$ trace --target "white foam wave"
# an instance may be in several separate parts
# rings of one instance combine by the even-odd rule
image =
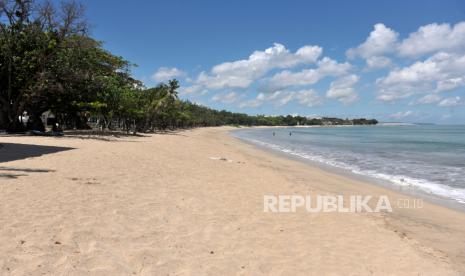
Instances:
[[[361,169],[355,165],[350,165],[339,161],[331,160],[324,156],[311,154],[294,150],[275,144],[249,138],[240,137],[240,138],[261,146],[269,148],[295,156],[335,167],[349,171],[356,174],[372,177],[386,181],[399,186],[414,188],[426,193],[447,198],[452,199],[462,204],[465,204],[465,189],[456,188],[422,179],[414,178],[402,175],[391,175],[372,170],[365,170]]]

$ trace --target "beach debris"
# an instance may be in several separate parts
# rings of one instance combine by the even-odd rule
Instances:
[[[57,241],[55,241],[56,246],[57,245],[61,245],[61,242]]]
[[[93,185],[100,184],[100,182],[98,182],[96,178],[81,178],[74,177],[70,178],[67,178],[73,181],[79,181],[80,185],[81,184]]]
[[[226,157],[208,157],[212,160],[218,160],[228,162],[233,162],[233,160],[225,158]]]
[[[214,254],[214,251],[210,251],[210,254]]]
[[[34,130],[31,130],[30,133],[31,135],[40,136],[64,136],[64,133],[58,131],[46,132]]]

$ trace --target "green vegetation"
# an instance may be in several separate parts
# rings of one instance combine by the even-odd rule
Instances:
[[[173,80],[153,88],[145,88],[140,81],[133,79],[130,73],[131,64],[121,57],[116,56],[104,49],[101,42],[95,40],[88,35],[88,25],[83,18],[83,7],[75,2],[63,3],[59,8],[46,1],[40,5],[31,0],[0,0],[0,129],[5,129],[11,132],[29,130],[45,130],[40,116],[46,111],[53,113],[61,127],[71,129],[84,129],[92,126],[104,129],[119,129],[143,132],[169,128],[229,125],[302,125],[338,124],[377,124],[376,120],[343,120],[334,118],[308,119],[304,117],[282,116],[269,117],[265,116],[252,116],[224,111],[219,111],[178,99],[179,82]],[[23,115],[27,115],[27,124],[22,123]]]

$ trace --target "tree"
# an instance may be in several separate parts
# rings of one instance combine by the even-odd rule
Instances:
[[[0,20],[0,100],[1,106],[0,117],[0,121],[5,124],[7,129],[16,130],[20,130],[22,126],[19,120],[19,111],[25,89],[31,81],[33,77],[34,65],[36,65],[37,53],[38,46],[33,34],[36,34],[36,25],[30,23],[29,18],[31,10],[31,1],[2,1],[0,5],[0,17],[5,20]]]
[[[28,129],[45,130],[40,117],[44,111],[52,110],[60,124],[66,128],[89,128],[88,122],[90,118],[95,119],[97,128],[106,129],[119,129],[145,132],[150,131],[189,127],[229,125],[283,125],[362,124],[376,124],[377,120],[328,118],[312,119],[300,116],[277,116],[251,115],[216,110],[179,99],[177,92],[180,86],[178,80],[171,80],[152,88],[147,88],[131,76],[130,69],[132,65],[122,57],[116,56],[103,48],[102,42],[97,41],[88,35],[83,6],[75,2],[65,2],[59,8],[48,2],[38,5],[32,0],[0,0],[0,128],[19,132],[25,128],[19,120],[25,111],[29,116]]]
[[[48,1],[41,6],[37,6],[32,0],[3,0],[0,5],[0,50],[0,101],[1,105],[0,116],[0,121],[9,131],[22,130],[22,125],[19,121],[19,117],[24,111],[28,113],[37,128],[42,129],[40,117],[41,111],[46,108],[44,102],[48,104],[49,97],[56,98],[55,93],[65,91],[65,87],[68,83],[63,80],[71,68],[69,63],[59,63],[65,61],[64,57],[78,47],[88,44],[84,40],[87,26],[82,18],[83,12],[82,6],[74,2],[63,3],[60,10],[56,10]],[[68,72],[63,71],[64,67],[68,65]]]

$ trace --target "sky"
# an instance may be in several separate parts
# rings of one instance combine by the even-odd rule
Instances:
[[[181,82],[180,97],[210,107],[251,114],[264,114],[268,115],[295,114],[306,116],[367,117],[382,121],[456,124],[465,123],[465,0],[382,1],[301,1],[247,0],[150,1],[82,0],[87,9],[86,14],[91,26],[91,35],[104,42],[104,48],[138,65],[131,70],[149,88],[174,77]]]

